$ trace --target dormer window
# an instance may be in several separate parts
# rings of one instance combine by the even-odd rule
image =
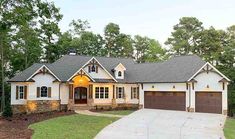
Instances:
[[[118,77],[122,77],[122,72],[120,71],[118,71]]]
[[[96,72],[96,70],[95,65],[92,65],[91,70],[91,72]]]

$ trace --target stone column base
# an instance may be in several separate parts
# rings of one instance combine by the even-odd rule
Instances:
[[[190,112],[195,112],[195,109],[193,108],[187,108],[187,111]]]
[[[228,113],[228,111],[227,110],[223,110],[223,115],[227,115]]]
[[[68,102],[68,107],[67,105],[68,110],[72,110],[73,108],[73,99],[69,99]]]
[[[143,105],[141,104],[139,104],[139,109],[143,109]]]

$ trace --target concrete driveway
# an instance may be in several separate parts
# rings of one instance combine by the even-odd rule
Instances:
[[[147,109],[141,109],[111,124],[103,129],[96,137],[96,139],[224,139],[223,130],[223,126],[226,118],[227,117],[219,114],[193,113],[178,111],[159,110]]]

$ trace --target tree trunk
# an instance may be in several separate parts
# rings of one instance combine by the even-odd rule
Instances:
[[[0,40],[1,42],[0,43],[1,47],[0,45],[1,49],[1,72],[2,84],[1,82],[2,88],[1,87],[2,91],[2,95],[1,106],[1,111],[3,111],[5,106],[5,98],[4,83],[4,77],[5,79],[4,74],[4,54],[3,50],[4,52],[3,45],[3,40]]]

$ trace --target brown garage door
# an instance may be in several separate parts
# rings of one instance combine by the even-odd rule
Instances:
[[[196,92],[195,105],[196,105],[195,110],[197,112],[216,113],[217,113],[221,114],[222,112],[222,93],[220,92]]]
[[[175,110],[180,110],[185,111],[186,107],[185,99],[185,92],[150,92],[146,91],[144,94],[144,106],[145,108],[158,109]]]

